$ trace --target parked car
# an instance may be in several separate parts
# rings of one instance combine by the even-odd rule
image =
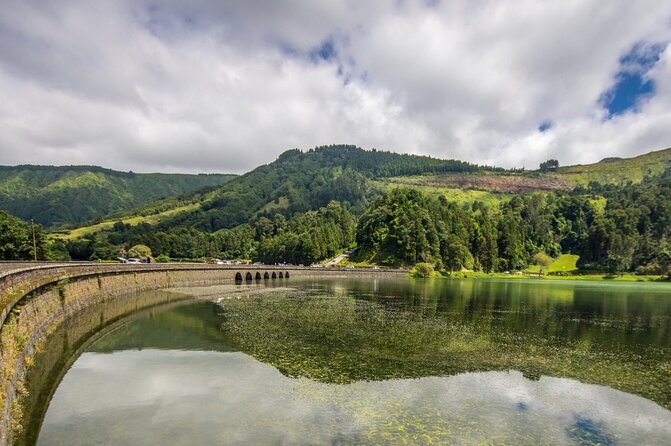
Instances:
[[[130,264],[139,264],[144,263],[138,258],[129,258],[127,259],[126,259],[125,263]]]

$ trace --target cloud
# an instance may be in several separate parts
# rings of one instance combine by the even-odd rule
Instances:
[[[245,171],[272,160],[284,150],[295,147],[307,149],[320,144],[343,143],[507,166],[535,167],[543,159],[556,158],[563,164],[595,161],[606,156],[628,156],[671,145],[667,129],[671,128],[668,42],[671,38],[671,6],[653,0],[600,2],[592,1],[464,1],[447,2],[393,1],[357,2],[345,0],[318,4],[304,0],[211,2],[69,1],[52,4],[10,0],[0,22],[0,163],[93,164],[133,171]],[[647,100],[607,120],[608,111],[600,99],[615,85],[629,55],[636,49],[656,48],[660,60],[647,63],[641,75],[656,87]]]

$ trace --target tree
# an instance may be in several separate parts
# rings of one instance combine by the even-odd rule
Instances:
[[[143,259],[152,257],[152,252],[150,248],[145,245],[139,244],[134,246],[127,252],[127,256],[130,258],[134,257]]]
[[[540,266],[539,273],[540,277],[543,273],[543,268],[547,268],[552,264],[553,260],[552,258],[548,256],[545,252],[539,252],[534,255],[532,259],[533,263]]]
[[[63,241],[58,239],[54,239],[49,243],[48,248],[46,255],[47,260],[54,261],[70,261],[71,259],[66,245]]]
[[[463,268],[470,269],[473,265],[473,258],[468,249],[458,237],[454,235],[449,235],[446,241],[446,250],[447,265],[451,271],[459,271]]]
[[[41,225],[35,225],[32,227],[18,218],[3,211],[0,211],[0,260],[33,260],[36,253],[37,259],[44,259],[46,252],[46,244],[44,235]],[[33,230],[35,235],[35,244],[33,244]]]
[[[543,172],[556,171],[559,166],[558,160],[554,159],[549,159],[549,160],[542,162],[539,167],[539,170]]]
[[[415,269],[414,273],[417,277],[426,278],[430,277],[434,274],[434,269],[432,265],[428,263],[420,262],[415,265]]]

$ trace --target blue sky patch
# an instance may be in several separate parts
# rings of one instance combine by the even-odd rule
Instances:
[[[328,61],[336,57],[337,53],[332,40],[327,38],[321,45],[321,46],[310,51],[310,59],[316,62],[320,60]]]
[[[544,120],[544,121],[540,123],[538,127],[538,131],[542,133],[552,128],[554,126],[553,125],[552,121],[548,120]]]
[[[615,77],[615,84],[600,96],[599,102],[608,112],[608,119],[614,116],[620,115],[630,110],[637,111],[640,103],[655,95],[655,84],[653,79],[648,78],[647,73],[659,60],[666,45],[658,44],[640,43],[633,46],[631,51],[619,59],[620,68]]]

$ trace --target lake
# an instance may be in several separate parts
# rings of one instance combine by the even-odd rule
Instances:
[[[465,444],[603,444],[661,445],[671,443],[671,288],[668,284],[549,281],[545,280],[294,279],[261,284],[183,289],[136,296],[136,300],[150,299],[153,306],[105,320],[101,308],[92,308],[55,335],[45,348],[32,379],[35,395],[25,442],[42,445],[115,444]]]

